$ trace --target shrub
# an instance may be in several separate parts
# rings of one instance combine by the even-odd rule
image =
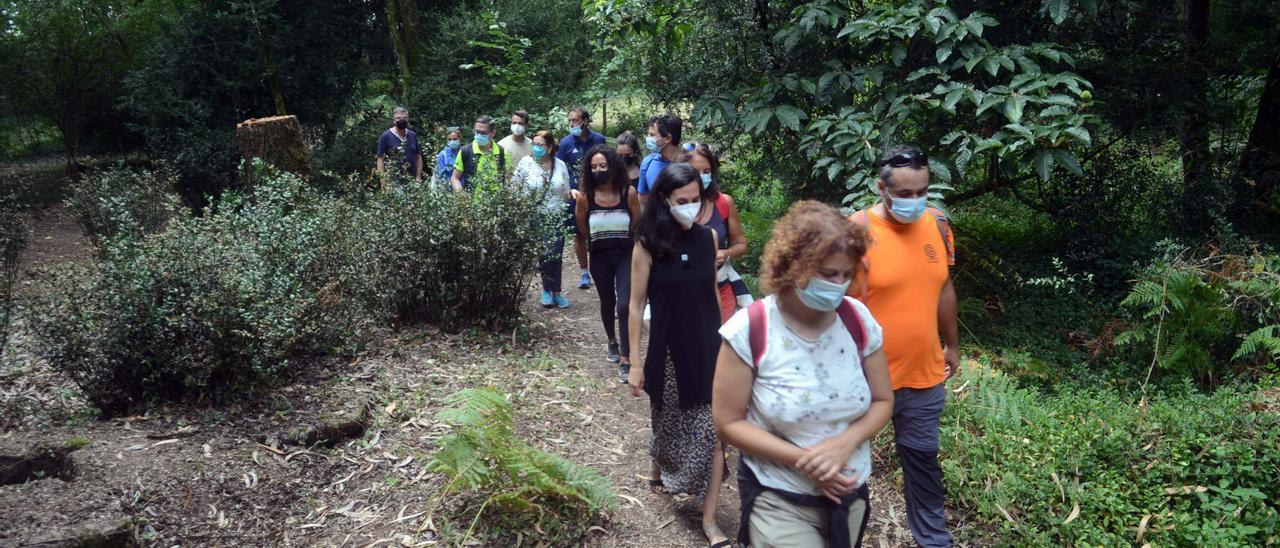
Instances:
[[[159,230],[180,211],[180,204],[175,192],[177,172],[163,163],[154,171],[128,168],[122,163],[74,183],[66,203],[81,225],[94,247],[101,253],[108,243],[121,237],[137,238]]]
[[[346,281],[351,275],[350,250],[359,248],[346,239],[350,213],[346,205],[305,191],[299,177],[288,174],[266,177],[251,199],[227,194],[207,217],[175,219],[167,230],[143,239],[121,238],[109,243],[95,267],[78,267],[52,276],[30,310],[37,354],[71,378],[94,404],[108,414],[122,413],[154,399],[173,399],[191,395],[220,396],[258,381],[268,381],[286,369],[294,358],[326,351],[351,339],[362,326],[359,302],[349,297]]]
[[[1142,347],[1156,367],[1168,373],[1190,377],[1207,388],[1232,372],[1231,363],[1247,368],[1252,365],[1280,363],[1280,261],[1280,257],[1260,255],[1240,256],[1212,252],[1198,258],[1187,248],[1165,241],[1160,244],[1165,253],[1145,269],[1122,304],[1139,313],[1134,328],[1119,335],[1115,342],[1124,345],[1150,344]]]
[[[1006,374],[972,362],[951,383],[964,387],[949,401],[942,422],[942,460],[949,498],[976,511],[978,520],[999,531],[1002,539],[1012,545],[1181,545],[1192,546],[1259,545],[1276,542],[1280,516],[1274,502],[1280,498],[1280,451],[1274,437],[1280,417],[1247,388],[1223,388],[1212,394],[1201,394],[1183,385],[1144,400],[1099,387],[1070,387],[1051,394],[1021,388]]]
[[[22,255],[29,241],[29,235],[24,212],[6,199],[0,196],[0,355],[3,355],[8,339],[13,310],[13,291],[17,278]]]
[[[364,298],[404,322],[427,322],[453,332],[475,326],[498,330],[512,328],[520,319],[520,309],[550,230],[560,229],[559,219],[545,218],[537,212],[543,196],[510,187],[479,183],[472,193],[456,193],[441,185],[431,183],[403,185],[392,182],[391,187],[400,189],[373,194],[361,209],[355,225],[361,245],[358,262],[365,266]]]
[[[441,439],[429,468],[446,475],[448,481],[440,500],[459,490],[471,491],[463,506],[465,514],[475,512],[465,533],[470,538],[478,523],[483,523],[491,543],[513,541],[514,532],[529,536],[536,531],[544,537],[531,539],[537,543],[551,546],[576,544],[601,511],[613,508],[616,497],[607,480],[594,470],[529,446],[514,433],[515,412],[512,404],[501,394],[491,389],[466,389],[451,395],[446,400],[451,407],[438,413],[438,419],[452,427],[452,432]],[[467,538],[458,543],[465,546]]]

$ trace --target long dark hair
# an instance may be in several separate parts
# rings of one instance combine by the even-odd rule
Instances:
[[[602,154],[606,157],[608,168],[608,183],[621,194],[629,184],[628,174],[621,158],[614,149],[606,145],[595,145],[583,157],[580,167],[579,186],[593,204],[596,187],[592,174],[591,163],[595,155]]]
[[[668,201],[674,191],[689,184],[701,185],[698,171],[688,163],[673,163],[662,171],[652,187],[636,230],[639,242],[649,251],[655,260],[662,260],[675,254],[674,243],[682,229],[672,215]]]

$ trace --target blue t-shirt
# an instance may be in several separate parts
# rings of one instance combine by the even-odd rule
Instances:
[[[406,129],[406,137],[403,141],[392,130],[388,129],[379,137],[377,148],[377,157],[386,157],[392,152],[399,148],[403,145],[403,162],[408,165],[411,175],[413,175],[412,171],[416,166],[415,162],[418,155],[422,153],[416,133],[412,130]]]
[[[588,129],[587,139],[583,141],[571,135],[565,137],[560,142],[556,157],[565,163],[569,170],[571,188],[578,189],[579,166],[582,156],[593,147],[606,144],[605,138],[602,134]]]
[[[645,195],[649,194],[662,171],[672,163],[665,160],[658,151],[651,153],[642,160],[640,168],[641,172],[637,187],[637,191],[641,194]]]

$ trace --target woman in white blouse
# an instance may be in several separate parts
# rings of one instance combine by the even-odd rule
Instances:
[[[520,161],[513,172],[512,183],[532,193],[544,193],[543,214],[558,220],[567,217],[571,222],[573,215],[569,209],[570,177],[566,164],[555,156],[558,142],[549,131],[540,131],[532,139],[531,154]],[[540,266],[542,289],[540,304],[547,308],[567,308],[570,304],[561,293],[561,281],[564,241],[564,230],[557,230],[548,242]]]
[[[720,330],[723,340],[716,368],[713,397],[713,416],[721,439],[744,453],[739,468],[742,514],[739,542],[754,547],[811,546],[851,547],[859,544],[869,513],[866,481],[871,472],[870,440],[890,420],[893,397],[880,327],[863,304],[845,296],[868,245],[865,229],[852,223],[832,207],[813,201],[799,202],[776,224],[762,259],[761,288],[771,295],[736,313]]]

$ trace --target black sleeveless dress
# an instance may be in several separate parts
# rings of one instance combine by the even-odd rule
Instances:
[[[703,226],[696,225],[677,236],[674,255],[652,263],[647,291],[651,308],[649,346],[645,361],[645,389],[650,394],[652,437],[649,452],[661,470],[664,487],[670,492],[703,495],[708,485],[716,438],[710,405],[712,384],[720,341],[718,333],[720,317],[715,280],[715,243],[710,230]]]

